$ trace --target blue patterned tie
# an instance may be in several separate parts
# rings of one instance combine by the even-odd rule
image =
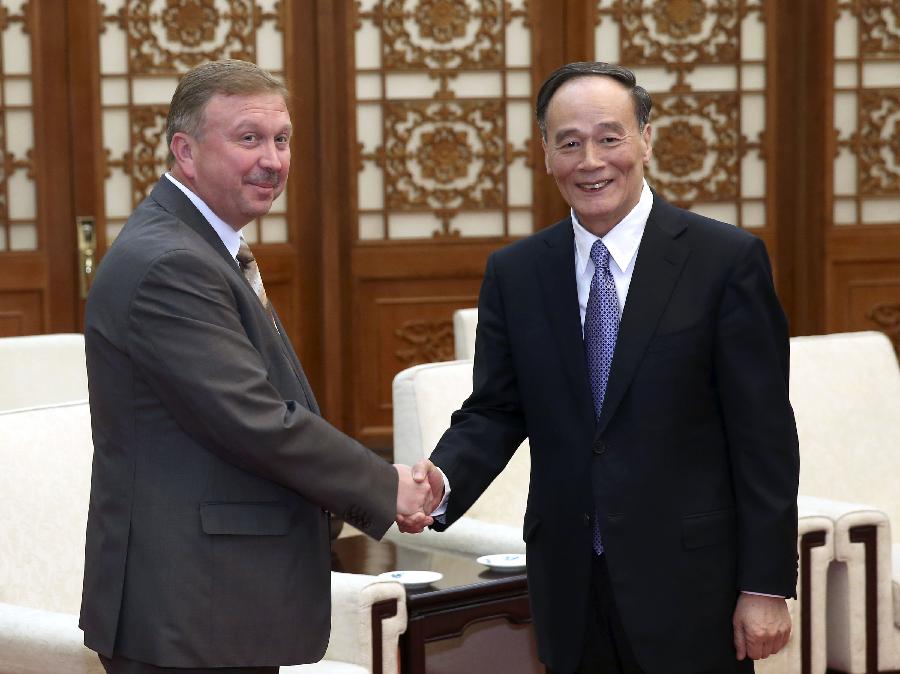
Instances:
[[[584,324],[584,343],[596,418],[600,417],[606,390],[619,327],[619,304],[614,281],[610,269],[610,252],[599,238],[593,244],[590,255],[595,267],[591,283]],[[599,556],[603,551],[597,519],[595,516],[593,535],[593,548]]]

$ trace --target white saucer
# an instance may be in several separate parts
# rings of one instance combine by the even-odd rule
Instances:
[[[526,555],[523,553],[513,553],[511,554],[497,554],[481,556],[475,561],[497,571],[520,571],[526,569]]]
[[[432,571],[413,571],[392,571],[379,574],[378,578],[385,580],[392,580],[397,581],[410,588],[419,588],[424,587],[440,580],[443,576],[441,573]]]

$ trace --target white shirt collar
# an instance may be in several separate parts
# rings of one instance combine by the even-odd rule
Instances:
[[[600,238],[609,250],[611,258],[623,273],[628,268],[636,254],[653,204],[653,196],[645,179],[639,200],[631,211],[604,236],[598,237],[583,227],[579,221],[573,208],[571,212],[576,250],[576,272],[580,277],[590,260],[590,252],[594,242]]]
[[[167,171],[164,176],[169,179],[196,207],[215,231],[225,246],[228,251],[235,259],[240,246],[241,238],[240,232],[236,231],[215,214],[203,200],[176,179]]]

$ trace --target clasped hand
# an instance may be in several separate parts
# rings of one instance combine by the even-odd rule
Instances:
[[[393,464],[399,475],[397,502],[397,518],[398,528],[405,533],[419,533],[434,522],[430,514],[440,503],[443,498],[444,486],[442,473],[426,458],[411,467],[401,464]]]

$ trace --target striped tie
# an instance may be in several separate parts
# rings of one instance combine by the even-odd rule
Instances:
[[[243,274],[250,285],[258,297],[264,308],[269,309],[269,304],[257,262],[249,246],[243,238],[241,238],[239,250],[236,256]]]

